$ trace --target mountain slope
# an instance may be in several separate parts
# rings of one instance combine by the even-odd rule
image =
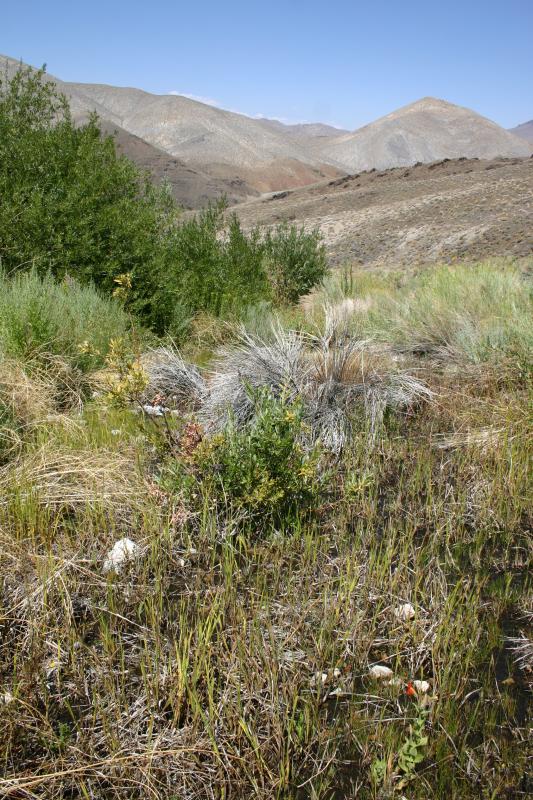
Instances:
[[[258,120],[211,106],[177,95],[155,95],[136,89],[94,84],[68,83],[68,89],[78,98],[83,98],[84,102],[105,109],[106,117],[130,132],[173,155],[217,177],[242,178],[257,189],[264,191],[306,184],[326,176],[339,175],[339,169],[325,164],[297,139]]]
[[[474,261],[494,256],[532,257],[533,253],[533,158],[480,160],[460,158],[382,171],[369,171],[263,198],[254,199],[236,207],[236,211],[246,229],[257,224],[271,226],[288,219],[309,229],[318,227],[323,235],[331,263],[395,267],[463,259]]]
[[[279,120],[266,118],[259,118],[257,121],[265,127],[277,131],[301,141],[320,138],[331,137],[336,137],[350,132],[346,130],[334,127],[330,125],[322,123],[304,123],[290,124],[284,123]]]
[[[533,120],[529,121],[521,124],[509,130],[511,133],[524,139],[529,142],[533,143]]]
[[[468,109],[440,100],[428,97],[400,109],[352,133],[328,140],[315,148],[315,154],[351,172],[411,165],[417,162],[426,163],[445,158],[472,157],[483,158],[529,156],[530,150],[525,142],[489,120]]]
[[[110,113],[110,109],[74,89],[68,84],[46,72],[45,80],[55,84],[58,90],[68,97],[73,118],[78,125],[86,122],[91,111],[96,111],[99,116],[99,127],[103,132],[114,136],[118,151],[132,160],[142,169],[147,169],[155,182],[164,181],[168,183],[177,202],[187,208],[197,208],[205,206],[209,202],[225,195],[232,204],[259,193],[237,176],[231,176],[227,178],[209,175],[200,169],[194,168],[183,161],[156,147],[121,127],[116,114]],[[0,54],[0,73],[11,77],[21,66],[20,62]]]
[[[132,160],[140,167],[147,170],[156,183],[163,182],[168,183],[177,202],[189,210],[206,206],[209,202],[225,196],[228,201],[232,205],[259,193],[242,179],[234,178],[227,179],[214,177],[194,168],[120,127],[108,120],[99,120],[99,126],[103,132],[114,136],[118,151]]]
[[[260,193],[290,189],[368,169],[385,169],[452,158],[528,157],[532,148],[528,142],[469,109],[429,97],[402,108],[352,133],[341,132],[322,123],[287,125],[277,120],[254,119],[177,95],[155,95],[139,89],[96,84],[68,83],[47,75],[69,97],[74,118],[81,122],[93,109],[97,112],[104,130],[115,130],[120,149],[142,166],[146,166],[157,179],[168,179],[178,200],[188,207],[201,205],[225,192],[232,202]],[[18,61],[4,58],[8,71],[18,68]]]

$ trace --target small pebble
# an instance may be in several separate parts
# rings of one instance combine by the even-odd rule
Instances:
[[[391,668],[381,665],[374,665],[369,669],[369,673],[373,678],[378,679],[392,678],[393,672]]]
[[[401,620],[406,621],[410,620],[414,618],[416,614],[415,608],[410,603],[406,603],[394,609],[393,613],[396,618]]]

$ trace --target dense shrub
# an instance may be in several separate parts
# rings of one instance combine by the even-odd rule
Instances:
[[[173,217],[173,205],[166,191],[154,187],[132,162],[116,154],[112,137],[102,137],[95,117],[84,126],[76,127],[71,118],[67,102],[44,77],[43,73],[21,68],[8,83],[0,81],[0,253],[3,267],[8,273],[32,266],[41,274],[50,271],[57,279],[69,274],[83,281],[91,281],[110,291],[119,273],[139,273],[142,277],[145,313],[153,314],[148,298],[169,253],[167,229]]]
[[[264,241],[268,273],[272,283],[275,299],[283,303],[295,303],[302,295],[306,294],[315,286],[321,283],[327,273],[327,263],[325,249],[321,242],[321,237],[317,229],[307,234],[304,229],[289,225],[285,222],[272,231],[268,232]]]
[[[222,431],[204,442],[195,452],[194,461],[197,477],[205,494],[215,498],[221,507],[229,506],[232,510],[245,512],[249,519],[271,521],[276,524],[308,512],[317,501],[320,491],[320,481],[318,477],[318,450],[306,451],[301,442],[304,432],[303,409],[299,402],[289,402],[283,398],[275,398],[271,392],[265,389],[254,394],[255,413],[249,424],[243,428],[230,421]]]
[[[165,278],[164,295],[169,299],[173,294],[174,315],[178,307],[187,315],[192,315],[198,311],[206,311],[216,316],[241,316],[246,308],[265,300],[283,304],[293,303],[322,281],[327,269],[325,251],[318,231],[309,233],[286,224],[264,234],[257,227],[245,234],[236,215],[225,218],[226,207],[223,200],[177,226],[174,241],[175,258]],[[168,301],[162,297],[160,307]]]
[[[166,326],[176,332],[180,312],[186,319],[201,311],[217,316],[239,313],[246,306],[268,295],[270,290],[263,264],[263,243],[257,229],[247,235],[242,231],[238,219],[233,215],[225,227],[226,202],[220,201],[176,226],[173,235],[173,257],[166,274],[162,276],[158,291],[160,295],[159,307],[164,308],[168,318]]]

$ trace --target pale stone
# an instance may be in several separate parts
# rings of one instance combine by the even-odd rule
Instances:
[[[108,572],[112,570],[119,571],[126,561],[133,559],[138,553],[140,547],[129,538],[125,537],[116,542],[113,547],[108,553],[104,562],[103,568],[104,572]]]
[[[405,603],[395,608],[393,612],[395,617],[403,621],[407,621],[412,619],[415,617],[416,613],[415,609],[411,603]]]
[[[374,665],[369,669],[369,673],[372,677],[376,679],[380,679],[391,678],[393,675],[393,670],[388,667],[381,665]]]

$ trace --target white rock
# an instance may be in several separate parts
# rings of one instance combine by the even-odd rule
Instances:
[[[369,669],[369,673],[373,678],[378,679],[392,678],[393,672],[391,668],[381,665],[374,665]]]
[[[413,619],[416,615],[415,609],[412,604],[406,603],[401,605],[394,609],[393,613],[396,618],[403,621],[407,621]]]
[[[403,685],[403,683],[402,679],[397,676],[394,676],[393,678],[386,682],[388,686],[399,687]]]
[[[116,542],[113,547],[108,553],[104,562],[103,568],[104,572],[108,572],[112,570],[119,571],[124,563],[135,558],[139,551],[139,546],[129,538],[125,537]]]
[[[430,689],[430,685],[427,681],[423,680],[413,680],[412,684],[417,693],[422,694],[427,694]]]
[[[142,407],[145,414],[149,416],[154,416],[159,417],[163,416],[171,410],[160,405],[154,405],[146,404]]]
[[[9,691],[7,691],[2,694],[0,694],[0,704],[7,705],[13,702],[14,698],[13,694]]]
[[[315,673],[311,679],[310,683],[312,687],[318,685],[325,686],[328,681],[328,673],[319,671]]]

